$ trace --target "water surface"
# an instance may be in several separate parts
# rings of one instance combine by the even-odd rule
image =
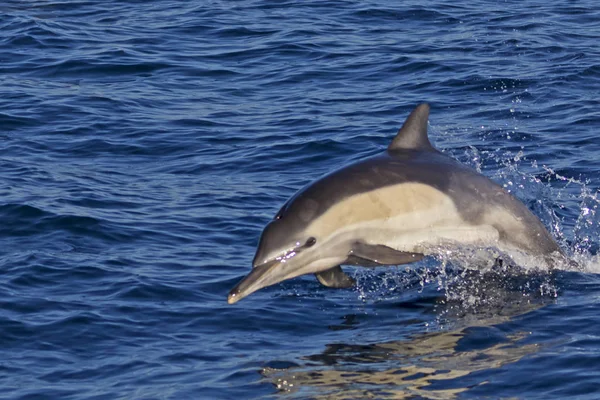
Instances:
[[[600,351],[600,285],[598,196],[600,169],[600,9],[595,1],[416,2],[272,1],[149,2],[51,1],[5,1],[0,8],[0,265],[0,386],[6,399],[352,398],[563,398],[598,399]],[[526,275],[471,273],[432,258],[410,267],[350,270],[359,284],[352,290],[329,290],[307,276],[262,290],[233,306],[226,305],[227,291],[248,272],[261,229],[295,191],[328,171],[383,150],[413,107],[422,100],[431,103],[430,134],[435,146],[507,187],[536,213],[569,254],[581,262],[582,270]]]

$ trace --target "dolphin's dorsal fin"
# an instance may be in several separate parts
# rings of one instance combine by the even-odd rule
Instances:
[[[430,108],[428,104],[424,103],[417,106],[408,117],[388,147],[389,151],[398,150],[420,150],[431,151],[435,150],[429,141],[427,133],[427,127]]]

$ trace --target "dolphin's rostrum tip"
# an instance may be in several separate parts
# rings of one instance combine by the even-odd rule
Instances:
[[[231,305],[236,303],[244,297],[242,296],[240,296],[240,291],[237,286],[231,290],[228,295],[227,302]]]
[[[236,297],[236,293],[232,292],[230,292],[228,296],[227,302],[231,305],[232,304],[236,303],[238,299]]]

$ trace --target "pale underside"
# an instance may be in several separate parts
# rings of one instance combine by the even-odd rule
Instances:
[[[512,242],[518,241],[527,242],[532,239],[525,236],[523,223],[505,209],[499,206],[488,208],[478,223],[468,222],[464,220],[451,197],[431,186],[420,183],[403,183],[354,195],[336,204],[307,227],[306,232],[328,243],[327,248],[334,253],[342,253],[350,251],[353,242],[359,241],[372,245],[384,245],[396,250],[427,255],[438,254],[441,248],[472,247],[496,248],[514,258],[522,259],[522,253],[513,245],[502,240],[498,225],[510,230]]]

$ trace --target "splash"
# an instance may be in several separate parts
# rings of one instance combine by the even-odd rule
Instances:
[[[513,263],[499,261],[503,257],[497,250],[488,248],[473,248],[468,249],[440,251],[435,257],[429,257],[414,266],[380,269],[373,271],[357,269],[356,275],[359,298],[364,303],[392,302],[407,304],[426,304],[436,315],[434,320],[427,322],[425,328],[429,330],[447,329],[467,325],[477,325],[478,321],[485,320],[499,316],[511,317],[555,301],[559,293],[559,287],[555,281],[555,274],[543,268],[525,268]]]
[[[417,265],[372,271],[358,270],[355,274],[358,284],[357,290],[359,299],[364,302],[374,302],[392,300],[405,300],[411,296],[438,295],[435,301],[440,316],[438,322],[449,316],[472,314],[479,317],[483,314],[507,312],[506,303],[521,307],[555,301],[560,291],[560,285],[555,282],[555,274],[542,267],[540,261],[525,254],[509,257],[493,249],[462,249],[458,251],[439,249],[438,256],[429,258]],[[599,191],[591,186],[591,182],[580,177],[568,176],[534,160],[529,160],[523,147],[514,150],[483,150],[470,146],[459,151],[450,151],[451,155],[480,172],[485,173],[526,204],[541,220],[557,240],[563,250],[574,263],[556,263],[555,268],[560,270],[581,273],[600,273],[600,260],[598,238],[600,234],[600,200]],[[502,264],[495,262],[499,258],[513,261]]]
[[[596,274],[600,273],[600,260],[597,255],[599,249],[600,225],[600,190],[593,186],[593,182],[580,176],[570,176],[569,170],[561,171],[532,159],[527,156],[527,150],[523,145],[516,149],[497,149],[491,150],[479,149],[473,145],[461,150],[450,150],[451,155],[480,172],[486,169],[485,175],[489,176],[522,201],[537,215],[557,240],[562,248],[576,263],[559,266],[563,270]],[[483,133],[484,141],[496,131]]]

